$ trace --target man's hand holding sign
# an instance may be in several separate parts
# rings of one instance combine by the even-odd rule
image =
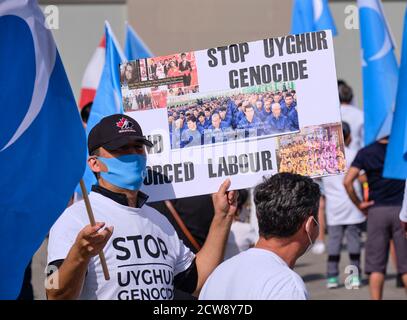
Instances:
[[[210,274],[223,259],[224,251],[226,242],[229,232],[232,223],[237,209],[237,191],[228,191],[231,184],[230,180],[226,179],[221,185],[218,192],[212,195],[214,205],[215,213],[208,236],[202,249],[198,252],[196,256],[198,272],[198,282],[197,289],[193,294],[198,295],[205,281]]]
[[[213,195],[215,214],[208,237],[202,249],[194,256],[179,240],[169,223],[157,213],[144,214],[141,208],[147,197],[139,189],[143,180],[146,160],[145,146],[151,146],[150,142],[144,139],[140,127],[133,119],[120,115],[113,115],[102,120],[89,135],[89,166],[98,178],[98,185],[92,189],[96,195],[90,194],[95,211],[95,216],[99,219],[105,216],[109,222],[98,222],[94,225],[88,225],[80,229],[76,236],[73,230],[81,227],[81,223],[77,224],[74,220],[78,218],[79,212],[63,215],[51,232],[49,254],[50,265],[59,267],[56,287],[47,290],[48,299],[68,299],[87,298],[89,287],[93,290],[94,286],[100,286],[99,292],[92,291],[93,297],[102,299],[106,298],[131,299],[144,295],[149,298],[171,299],[173,292],[171,275],[175,274],[175,285],[198,295],[206,279],[223,258],[224,247],[237,206],[237,192],[228,190],[231,183],[228,179],[221,185],[218,192]],[[65,242],[62,247],[69,250],[65,256],[54,239],[60,240],[60,235],[56,230],[61,227],[67,228],[75,239],[70,247]],[[109,268],[112,274],[112,280],[106,281],[102,276],[101,268],[96,256],[101,253],[105,249]],[[143,269],[133,278],[134,286],[129,290],[119,290],[131,283],[130,278],[123,278],[134,274],[134,269],[128,273],[116,270],[131,267]],[[150,271],[143,266],[163,265],[167,269],[157,269],[147,276]],[[136,223],[145,225],[137,230],[126,228],[127,224],[132,224],[137,217]],[[172,248],[178,257],[170,261],[168,257]],[[146,287],[142,294],[137,288],[143,281]],[[108,204],[116,206],[116,212],[111,212]],[[98,201],[106,201],[103,206],[98,207]],[[126,123],[126,130],[122,125],[117,129],[117,123],[121,124]],[[118,232],[112,233],[116,222]],[[156,287],[148,288],[155,281]],[[125,260],[133,263],[120,264]],[[166,273],[171,278],[165,279]],[[111,226],[105,228],[106,223]],[[83,208],[80,213],[84,215]]]
[[[313,33],[277,38],[162,57],[149,58],[127,63],[137,70],[135,79],[122,84],[123,97],[133,109],[127,115],[115,114],[102,119],[89,133],[88,142],[89,155],[88,164],[96,176],[98,183],[92,187],[89,197],[97,224],[89,224],[84,201],[77,202],[66,210],[51,229],[48,251],[48,264],[58,268],[57,286],[47,289],[48,299],[170,300],[174,298],[174,288],[197,295],[212,272],[222,262],[226,242],[237,207],[237,192],[228,190],[232,184],[235,189],[254,187],[264,175],[286,172],[315,176],[340,173],[343,169],[340,165],[344,153],[331,34],[327,30]],[[215,212],[205,243],[196,254],[186,247],[164,215],[147,205],[147,201],[158,201],[212,193]],[[168,58],[175,74],[142,69],[147,65],[161,65]],[[150,103],[141,103],[140,96],[146,98],[158,95],[166,101],[158,108],[150,108]],[[315,89],[324,82],[324,90],[318,92],[318,98],[325,103],[315,103]],[[309,235],[302,232],[304,246],[308,246]],[[106,282],[106,271],[103,254],[109,270],[110,280]],[[328,71],[320,66],[333,66]],[[159,141],[154,147],[152,141]]]
[[[149,194],[151,202],[214,193],[224,178],[230,178],[235,189],[252,188],[263,176],[283,171],[304,174],[314,177],[343,172],[344,155],[332,38],[330,31],[317,32],[271,38],[167,56],[155,57],[126,62],[122,67],[129,65],[140,74],[129,83],[122,83],[122,96],[130,107],[125,109],[127,114],[139,122],[147,136],[160,142],[149,155],[147,166],[148,172],[141,190]],[[170,61],[173,66],[181,66],[186,54],[192,67],[192,82],[187,87],[180,77],[167,75],[162,77],[153,70],[145,77],[141,76],[144,66],[159,65],[164,61]],[[155,95],[159,93],[164,97],[163,107],[155,109],[141,109],[136,107],[139,94]],[[320,83],[324,83],[324,89],[319,91]]]

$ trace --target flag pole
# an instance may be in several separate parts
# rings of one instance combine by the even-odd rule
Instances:
[[[86,187],[82,178],[80,181],[80,186],[85,204],[87,212],[90,222],[91,226],[94,226],[96,223],[91,206],[86,188]],[[99,253],[99,256],[103,271],[105,280],[110,280],[109,270],[108,270],[103,250]]]

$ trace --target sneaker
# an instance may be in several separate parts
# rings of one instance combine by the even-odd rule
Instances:
[[[396,281],[396,288],[404,288],[404,284],[402,278],[402,274],[397,274]]]
[[[353,289],[359,289],[361,286],[361,278],[360,280],[359,276],[353,275],[355,276],[352,276],[350,284],[352,290]]]
[[[313,254],[315,254],[319,255],[324,253],[325,251],[325,245],[323,241],[319,240],[317,240],[314,244],[311,250]]]
[[[338,277],[329,277],[327,280],[326,288],[331,289],[338,288],[339,284],[339,282]]]

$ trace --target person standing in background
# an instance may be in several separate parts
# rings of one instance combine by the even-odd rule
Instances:
[[[407,182],[406,184],[403,199],[402,209],[401,209],[399,217],[404,231],[405,231],[405,235],[407,239]]]
[[[347,245],[351,265],[356,266],[358,270],[358,275],[352,275],[350,286],[353,288],[359,288],[361,283],[360,278],[361,273],[360,264],[361,242],[361,225],[366,219],[362,213],[351,201],[342,183],[343,175],[335,175],[321,178],[324,191],[326,207],[326,220],[328,228],[328,234],[329,238],[328,243],[327,280],[327,288],[330,289],[339,287],[339,263],[343,237],[346,233]],[[356,152],[348,147],[352,140],[350,127],[348,123],[342,121],[342,127],[345,144],[345,151],[347,162],[349,165],[356,156]],[[354,188],[359,195],[361,195],[361,187],[359,181],[354,181]]]
[[[357,152],[359,150],[364,146],[364,116],[363,111],[359,109],[352,105],[353,100],[354,96],[352,88],[343,81],[338,81],[338,88],[342,121],[346,122],[349,124],[352,135],[352,140],[349,148]]]
[[[344,181],[344,185],[348,194],[352,201],[364,214],[368,215],[367,224],[366,258],[365,266],[366,272],[369,276],[369,282],[371,298],[377,300],[382,299],[383,292],[384,280],[389,252],[390,240],[393,239],[395,249],[397,258],[397,270],[401,274],[405,286],[407,289],[407,239],[400,223],[399,216],[402,204],[405,185],[405,180],[388,179],[383,177],[384,160],[388,143],[388,137],[385,137],[359,150],[346,175]],[[360,200],[354,189],[353,184],[358,177],[362,169],[366,172],[369,188],[369,195],[368,200]]]

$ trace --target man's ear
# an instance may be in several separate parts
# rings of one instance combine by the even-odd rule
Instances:
[[[93,172],[98,173],[102,171],[106,172],[107,170],[107,169],[106,165],[102,162],[95,156],[90,156],[88,159],[88,165]]]
[[[314,217],[310,216],[305,220],[304,224],[305,222],[305,231],[309,234],[311,234],[312,226],[313,222],[313,218]]]

